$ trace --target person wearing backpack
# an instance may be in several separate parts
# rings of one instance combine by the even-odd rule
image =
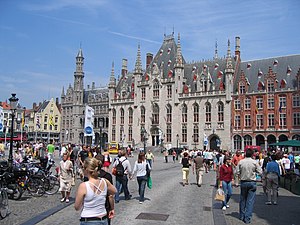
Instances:
[[[126,150],[122,150],[121,153],[121,157],[117,158],[114,163],[113,166],[115,168],[116,184],[117,193],[115,195],[115,202],[118,203],[120,199],[119,196],[120,191],[122,186],[124,192],[125,198],[125,200],[130,200],[131,198],[131,196],[128,189],[128,176],[131,176],[132,172],[130,163],[128,159],[126,157]]]

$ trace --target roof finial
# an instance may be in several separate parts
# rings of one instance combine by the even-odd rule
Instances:
[[[140,44],[138,44],[137,59],[136,58],[135,69],[135,74],[139,74],[142,73],[142,68],[141,57]]]
[[[215,42],[215,54],[214,59],[216,60],[218,57],[218,48],[217,50],[218,46],[217,39]]]
[[[114,67],[114,60],[112,63],[112,66],[110,78],[110,84],[115,84],[115,80]]]
[[[227,58],[231,57],[230,44],[230,39],[228,39],[228,45],[227,54]]]
[[[183,62],[182,57],[181,49],[180,38],[180,33],[178,33],[178,38],[177,49],[176,62],[176,63],[179,67],[179,65],[182,66],[182,60]]]

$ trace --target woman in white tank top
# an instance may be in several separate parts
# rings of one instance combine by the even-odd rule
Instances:
[[[107,218],[112,218],[114,215],[114,199],[113,195],[117,192],[116,191],[115,187],[107,180],[103,178],[98,179],[98,175],[99,161],[94,158],[87,158],[84,162],[84,171],[89,180],[86,182],[80,184],[78,188],[75,202],[74,206],[76,211],[82,209],[80,223],[82,225],[88,224],[92,224],[107,225],[108,223]],[[111,209],[108,213],[105,207],[106,197],[109,196],[110,206],[111,204]]]

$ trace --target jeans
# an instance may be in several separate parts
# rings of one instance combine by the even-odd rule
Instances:
[[[226,181],[222,181],[222,187],[225,194],[225,202],[224,200],[222,206],[226,206],[227,205],[229,201],[231,196],[232,196],[232,183],[231,181],[227,182]]]
[[[80,225],[108,225],[108,221],[106,218],[105,220],[100,220],[90,221],[84,222],[86,221],[80,221]]]
[[[116,177],[116,187],[117,191],[115,195],[115,201],[119,202],[118,201],[120,200],[119,196],[120,190],[121,192],[121,188],[122,186],[125,195],[125,199],[129,199],[130,198],[129,195],[128,184],[128,180],[127,175],[125,175],[121,177],[117,176]]]
[[[240,190],[241,190],[239,207],[240,217],[240,219],[244,221],[246,223],[250,223],[252,218],[253,207],[254,205],[256,193],[256,189],[257,189],[255,181],[241,181]]]
[[[142,202],[144,201],[144,197],[145,189],[148,177],[146,176],[139,176],[141,177],[137,177],[137,179],[139,187],[139,201]]]
[[[152,159],[147,159],[147,161],[149,164],[152,169]]]

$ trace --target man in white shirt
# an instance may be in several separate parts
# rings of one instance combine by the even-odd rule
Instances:
[[[290,159],[289,159],[287,154],[284,154],[284,157],[282,159],[282,163],[286,172],[289,172],[290,170],[290,166],[291,162],[290,164]]]

